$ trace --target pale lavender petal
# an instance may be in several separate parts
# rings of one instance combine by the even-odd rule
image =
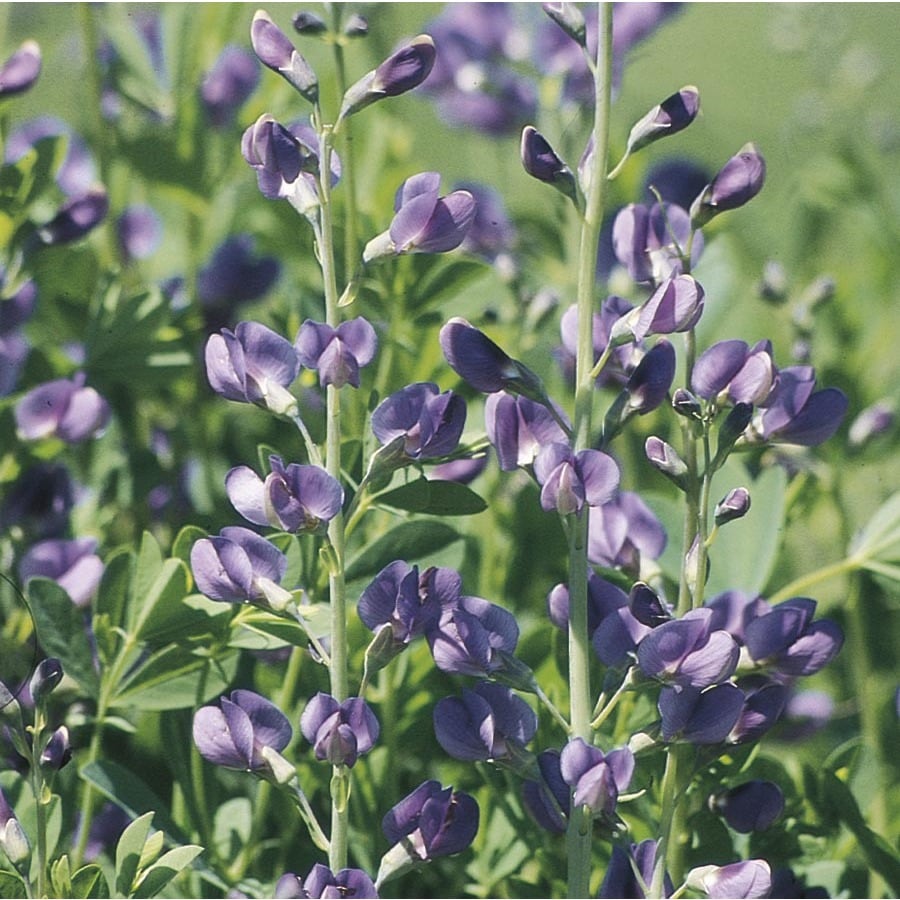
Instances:
[[[231,737],[224,714],[218,707],[206,706],[196,711],[193,721],[192,732],[194,742],[202,756],[211,763],[232,768],[244,768],[247,762],[239,753]]]
[[[576,465],[584,485],[585,501],[589,506],[598,506],[612,499],[618,488],[620,475],[618,466],[611,457],[600,451],[589,449],[578,453],[576,457]]]
[[[285,715],[271,702],[253,691],[239,689],[232,692],[231,700],[245,711],[251,724],[255,741],[259,744],[270,747],[279,752],[285,748],[290,741],[293,733],[290,723]]]
[[[317,692],[306,705],[300,719],[300,728],[303,735],[310,743],[315,743],[319,731],[327,720],[340,711],[340,705],[336,699],[330,695],[322,692]]]
[[[224,696],[220,701],[221,709],[230,738],[238,754],[244,761],[244,767],[251,768],[257,762],[253,737],[253,728],[248,713],[238,705]]]
[[[746,361],[749,350],[748,344],[741,340],[726,340],[715,343],[700,355],[697,359],[692,373],[691,388],[694,394],[705,399],[712,399],[725,389],[736,375],[740,372]]]
[[[252,567],[254,575],[267,578],[277,583],[283,577],[287,567],[287,560],[283,553],[267,540],[254,532],[239,526],[230,526],[221,529],[221,535],[241,548],[244,552]]]
[[[320,357],[325,349],[335,336],[335,330],[326,324],[307,319],[302,323],[295,340],[295,348],[300,362],[304,367],[312,369],[316,368]]]
[[[226,492],[230,501],[234,507],[242,516],[255,524],[265,526],[270,524],[267,516],[264,495],[264,483],[254,471],[246,466],[240,466],[232,469],[226,475],[225,482]]]
[[[377,335],[372,325],[363,316],[342,322],[337,328],[336,333],[338,338],[344,343],[355,358],[358,366],[363,367],[372,361],[377,350]]]

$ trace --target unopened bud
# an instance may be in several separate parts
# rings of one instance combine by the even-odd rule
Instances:
[[[369,24],[366,18],[358,14],[352,14],[344,24],[343,29],[344,35],[350,38],[359,38],[367,36],[369,31]]]
[[[292,18],[292,25],[297,33],[305,35],[317,35],[327,31],[327,25],[321,18],[314,14],[304,10],[300,10]]]
[[[860,447],[877,436],[884,433],[892,428],[896,420],[896,416],[893,404],[886,400],[882,400],[863,410],[856,418],[850,426],[848,434],[848,439],[851,446],[855,448]]]
[[[631,154],[664,137],[681,131],[693,121],[699,110],[699,90],[692,85],[684,87],[676,93],[670,96],[653,108],[632,127],[627,144],[627,152]]]
[[[750,508],[751,500],[749,491],[743,487],[733,488],[716,506],[714,513],[715,525],[721,526],[728,522],[741,518],[746,515]]]
[[[762,299],[772,303],[781,303],[786,299],[788,286],[787,275],[782,265],[778,261],[770,260],[765,265],[758,290]]]
[[[56,729],[41,754],[39,761],[40,768],[46,772],[56,772],[63,768],[72,758],[72,752],[69,739],[69,733],[67,727],[63,725]]]
[[[552,186],[578,205],[578,190],[575,178],[571,170],[556,153],[544,137],[530,124],[523,129],[520,150],[523,167],[528,174],[537,179]]]
[[[263,64],[284,77],[305,99],[312,103],[316,103],[318,99],[318,81],[315,73],[304,58],[299,54],[289,39],[273,21],[265,11],[259,9],[254,16],[251,26],[251,41],[254,52]]]
[[[63,678],[63,670],[60,660],[53,658],[48,658],[41,661],[35,670],[29,682],[29,689],[33,700],[36,705],[52,692]]]
[[[691,216],[694,227],[703,226],[719,213],[737,208],[749,202],[762,188],[765,180],[766,170],[765,160],[753,143],[747,143],[735,156],[731,158],[694,202],[691,209]]]
[[[586,25],[585,18],[576,4],[567,2],[543,3],[542,7],[545,13],[571,38],[582,47],[586,47]]]
[[[690,392],[683,388],[678,388],[673,394],[672,405],[675,412],[687,418],[698,418],[702,412],[702,408],[698,399]]]
[[[636,582],[632,588],[629,597],[629,609],[634,618],[646,626],[653,628],[671,619],[673,615],[658,595],[650,586],[643,582]]]
[[[683,490],[687,484],[688,468],[685,462],[671,445],[656,436],[649,436],[645,443],[645,454],[650,463]]]

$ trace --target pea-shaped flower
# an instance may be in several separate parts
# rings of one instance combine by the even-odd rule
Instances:
[[[45,383],[30,391],[20,400],[15,409],[17,431],[20,437],[26,440],[37,440],[48,437],[57,437],[70,444],[75,444],[95,435],[104,428],[110,418],[110,409],[107,401],[92,388],[85,386],[85,376],[79,372],[73,379],[60,379]]]
[[[201,539],[195,542],[191,550],[191,566],[196,584],[201,593],[213,600],[240,603],[259,603],[280,610],[290,599],[290,594],[278,584],[286,572],[287,560],[283,553],[261,536],[243,527],[231,526],[222,529],[220,535]]]
[[[666,548],[667,538],[665,528],[653,512],[636,492],[620,491],[609,503],[590,508],[590,521],[588,551],[589,561],[597,565],[614,566],[638,570],[641,559],[658,559]]]
[[[351,898],[378,898],[377,889],[368,874],[362,870],[354,868],[344,868],[335,873],[327,865],[316,863],[302,882],[294,873],[287,873],[280,878],[276,885],[274,896],[277,900],[289,900],[289,898]]]
[[[289,39],[273,21],[265,11],[259,10],[255,13],[251,26],[251,42],[254,52],[264,65],[281,75],[306,99],[312,103],[316,103],[318,96],[318,82],[315,74],[303,56],[299,54]]]
[[[740,716],[744,703],[744,692],[731,682],[723,682],[702,690],[691,686],[666,686],[660,691],[658,706],[661,716],[661,733],[665,741],[680,740],[696,744],[717,744],[725,741]]]
[[[560,771],[565,782],[574,789],[573,802],[576,806],[587,806],[594,814],[611,816],[614,812],[619,795],[630,783],[634,768],[634,756],[628,748],[618,748],[605,754],[599,748],[589,745],[581,738],[574,738],[567,743],[560,753]]]
[[[317,760],[326,760],[333,765],[353,766],[359,756],[369,751],[378,739],[380,727],[374,714],[362,698],[350,698],[340,703],[331,695],[319,692],[308,703],[300,719],[300,728],[304,736],[313,746]]]
[[[50,538],[33,545],[23,556],[19,566],[19,573],[23,583],[33,577],[43,577],[52,579],[65,589],[76,606],[86,608],[97,589],[104,570],[104,564],[96,553],[97,541],[91,538],[69,539],[56,539]]]
[[[647,886],[651,884],[656,866],[658,845],[658,840],[646,839],[638,843],[633,843],[627,848],[617,844],[613,846],[610,861],[599,890],[598,898],[644,897]],[[664,875],[663,896],[669,898],[675,890],[667,871]]]
[[[523,396],[513,396],[500,390],[489,395],[485,402],[485,423],[488,439],[495,448],[501,469],[505,471],[532,465],[540,450],[551,443],[565,443],[567,436],[561,426],[545,406]],[[559,416],[565,422],[564,414],[560,411]]]
[[[343,500],[343,490],[339,482],[320,466],[291,463],[286,466],[278,455],[273,455],[268,458],[272,472],[263,480],[248,466],[241,466],[231,469],[225,479],[226,492],[235,509],[248,520],[258,525],[268,525],[292,532],[321,532],[340,510]]]
[[[33,40],[29,39],[24,41],[19,47],[0,67],[0,99],[21,93],[29,89],[36,81],[41,71],[42,61],[40,46]]]
[[[616,343],[639,341],[650,335],[684,332],[694,327],[702,314],[704,303],[704,290],[691,275],[677,274],[665,280],[643,304],[627,313],[615,323],[611,331],[610,340]]]
[[[767,830],[784,812],[785,798],[780,788],[773,782],[758,779],[745,782],[711,799],[711,807],[721,814],[730,827],[741,833]]]
[[[556,511],[563,515],[580,512],[584,506],[600,506],[614,497],[619,484],[619,469],[611,457],[599,450],[587,449],[574,453],[568,444],[555,442],[546,446],[537,456],[534,462],[534,471],[537,481],[542,486],[540,500],[542,508],[546,511]]]
[[[695,226],[702,226],[719,213],[740,207],[756,196],[762,188],[765,180],[766,172],[765,160],[753,142],[743,146],[739,152],[728,161],[704,190],[695,200],[691,208],[691,218]]]
[[[746,403],[758,405],[765,401],[771,390],[777,373],[772,354],[771,341],[760,341],[751,348],[746,342],[739,340],[725,340],[713,344],[697,358],[692,374],[691,389],[696,396],[706,399],[715,399],[732,403]]]
[[[331,384],[338,388],[348,384],[358,389],[360,382],[359,370],[373,360],[377,349],[377,338],[374,328],[366,319],[359,317],[342,323],[336,328],[308,319],[302,323],[295,341],[297,355],[302,366],[318,370],[320,383],[322,387]]]
[[[687,885],[696,890],[701,891],[712,900],[748,900],[752,898],[769,897],[772,885],[772,872],[767,861],[760,859],[753,859],[722,866],[704,866],[693,869],[687,874]]]
[[[255,322],[240,322],[233,332],[226,328],[208,338],[205,350],[207,378],[214,391],[227,399],[252,403],[267,408],[277,414],[290,414],[297,410],[297,402],[287,389],[297,376],[300,364],[296,351],[289,341],[265,326]]]
[[[467,190],[457,190],[443,197],[439,196],[440,174],[436,172],[424,172],[407,179],[398,189],[394,202],[395,215],[388,230],[370,240],[364,250],[363,258],[366,263],[384,256],[408,253],[440,253],[455,249],[462,243],[475,217],[475,199]]]
[[[371,419],[372,431],[384,446],[399,437],[404,437],[403,453],[411,459],[426,459],[444,456],[450,453],[457,447],[465,424],[466,414],[466,404],[462,397],[452,391],[441,392],[434,383],[416,383],[407,386],[387,398],[373,411]]]
[[[271,772],[271,765],[266,756],[266,749],[280,753],[292,739],[292,728],[286,716],[272,703],[257,693],[247,690],[235,690],[227,697],[220,697],[219,706],[203,706],[195,713],[193,723],[193,739],[201,755],[210,762],[230,768],[254,772]]]

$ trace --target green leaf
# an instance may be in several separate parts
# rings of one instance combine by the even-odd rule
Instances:
[[[205,702],[223,691],[236,675],[239,653],[227,650],[220,658],[212,659],[204,652],[202,656],[186,647],[170,644],[154,653],[121,685],[112,702],[114,707],[133,707],[146,711],[161,711],[185,708]]]
[[[203,847],[196,845],[184,845],[173,849],[162,856],[154,865],[147,869],[133,894],[134,898],[147,898],[156,896],[166,885],[184,869],[188,867],[199,854],[203,852]]]
[[[389,563],[397,559],[416,560],[443,549],[461,538],[460,534],[450,526],[442,522],[426,520],[417,522],[403,522],[391,528],[385,534],[362,550],[357,556],[350,561],[346,569],[346,580],[351,581],[375,574]]]
[[[421,276],[413,280],[413,295],[407,299],[408,308],[421,312],[427,306],[435,306],[461,293],[478,279],[491,272],[491,268],[481,260],[460,258],[449,260],[435,256],[421,256],[414,261],[426,270]],[[427,266],[422,266],[423,262],[431,263]]]
[[[16,873],[6,870],[0,870],[0,897],[4,900],[20,900],[20,898],[27,896],[27,891],[23,879]]]
[[[234,859],[250,838],[253,814],[250,799],[245,797],[238,797],[227,801],[218,808],[215,814],[213,826],[213,838],[216,854],[220,859]]]
[[[172,549],[172,555],[174,558],[181,559],[185,564],[190,565],[190,554],[194,544],[199,540],[208,537],[208,532],[197,526],[191,525],[186,525],[180,529],[173,542]]]
[[[849,550],[850,557],[858,558],[864,566],[866,561],[888,564],[900,562],[900,492],[893,495],[877,510],[869,521],[852,540]]]
[[[487,509],[487,503],[477,494],[465,485],[455,482],[421,478],[379,495],[376,501],[381,505],[414,512],[444,516],[477,514]]]
[[[67,895],[76,900],[107,900],[110,896],[109,885],[100,867],[94,864],[90,864],[80,868],[71,878],[71,894]]]
[[[123,832],[117,844],[115,853],[116,893],[123,896],[130,896],[137,875],[142,852],[150,832],[151,824],[154,817],[154,812],[150,811],[141,815],[128,825]]]
[[[50,876],[51,884],[56,895],[60,897],[72,897],[72,892],[71,875],[68,855],[64,854],[50,864]]]
[[[159,575],[162,568],[164,559],[162,551],[154,536],[146,530],[142,536],[141,545],[138,553],[133,584],[133,608],[130,612],[130,631],[136,631],[136,620],[142,609],[145,598],[150,592]]]
[[[77,681],[90,696],[96,697],[99,690],[99,679],[96,671],[83,613],[72,601],[67,592],[55,582],[47,578],[35,577],[28,582],[28,596],[40,643],[47,655],[59,658],[65,673]]]
[[[157,645],[173,640],[185,634],[187,622],[196,617],[195,611],[183,604],[190,591],[190,578],[186,564],[179,559],[168,559],[163,564],[155,580],[146,593],[135,595],[136,604],[140,610],[133,628],[135,636],[140,640]]]
[[[233,622],[234,633],[228,643],[229,647],[240,649],[269,650],[290,646],[306,647],[308,640],[307,632],[296,622],[260,609],[245,612]],[[317,636],[326,633],[329,627],[329,608],[327,604],[300,605],[299,611],[308,625],[309,632]]]
[[[135,569],[135,555],[131,550],[122,549],[113,553],[107,560],[98,590],[95,607],[98,614],[107,614],[112,625],[121,626],[125,624],[128,602],[131,592]]]

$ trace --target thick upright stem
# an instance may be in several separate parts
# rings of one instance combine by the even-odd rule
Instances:
[[[593,131],[594,149],[579,245],[577,299],[578,341],[576,352],[576,379],[574,413],[574,451],[579,451],[591,447],[594,376],[593,320],[595,301],[597,251],[602,220],[608,158],[611,57],[612,7],[609,3],[599,3],[597,61],[594,69],[595,97]],[[569,532],[569,681],[572,735],[591,743],[592,696],[590,682],[591,649],[587,625],[587,599],[588,565],[587,557],[588,513],[584,510],[571,518]],[[583,810],[573,810],[568,827],[567,840],[569,897],[586,897],[589,891],[591,836],[590,822]]]

